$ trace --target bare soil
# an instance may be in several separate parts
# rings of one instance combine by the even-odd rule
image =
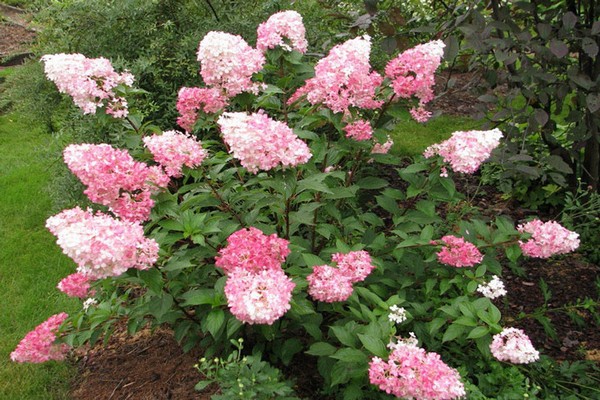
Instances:
[[[199,352],[184,354],[168,329],[160,329],[153,332],[147,329],[132,337],[128,336],[122,322],[106,346],[99,345],[80,354],[76,359],[78,374],[73,383],[72,396],[74,400],[129,399],[175,399],[179,400],[196,399],[207,400],[216,389],[210,387],[203,393],[194,392],[194,386],[202,377],[194,367],[200,356]],[[550,260],[528,259],[522,266],[524,276],[507,269],[503,277],[509,293],[505,300],[498,300],[497,304],[504,313],[504,325],[523,328],[542,352],[559,360],[574,360],[586,358],[600,361],[600,332],[590,313],[585,310],[577,312],[585,324],[578,324],[563,313],[551,312],[551,319],[559,339],[555,340],[546,334],[542,325],[532,317],[520,318],[531,314],[545,303],[539,283],[541,279],[545,281],[552,294],[548,307],[553,310],[586,298],[599,299],[598,279],[600,268],[587,262],[577,254],[564,257]],[[477,73],[452,73],[453,87],[447,87],[448,75],[441,75],[438,80],[438,93],[446,92],[435,100],[431,108],[453,115],[471,116],[478,112],[477,97],[470,89],[478,85]],[[0,5],[0,45],[0,60],[13,55],[26,52],[36,33],[27,27],[27,15]],[[488,188],[486,195],[478,200],[481,207],[489,211],[491,215],[508,214],[518,221],[531,213],[503,200],[492,188]],[[293,365],[290,371],[301,378],[308,387],[314,380],[308,372],[317,372],[313,365]],[[308,396],[317,396],[315,391]]]

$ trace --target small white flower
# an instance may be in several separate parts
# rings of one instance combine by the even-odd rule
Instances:
[[[88,310],[90,306],[94,306],[98,304],[96,299],[92,298],[88,298],[84,301],[83,306],[83,310],[86,311]]]
[[[390,314],[388,315],[388,319],[392,322],[397,323],[401,323],[403,322],[407,319],[406,314],[406,310],[402,307],[398,307],[397,305],[393,305],[389,307]]]
[[[503,296],[507,294],[507,292],[503,283],[498,277],[499,276],[494,275],[491,281],[486,284],[480,284],[476,290],[481,293],[486,297],[490,299],[495,299],[495,298]]]

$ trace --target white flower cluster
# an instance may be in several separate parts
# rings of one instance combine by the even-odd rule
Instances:
[[[485,284],[480,284],[476,290],[488,298],[493,299],[503,296],[507,294],[507,292],[503,283],[498,276],[494,275],[491,281]]]
[[[401,323],[403,322],[407,319],[406,314],[406,310],[402,307],[398,307],[397,305],[393,305],[389,307],[390,314],[388,315],[388,319],[392,322],[397,323]]]

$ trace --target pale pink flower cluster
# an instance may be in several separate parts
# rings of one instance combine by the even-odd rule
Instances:
[[[287,10],[276,13],[270,16],[268,20],[260,24],[257,30],[257,49],[264,52],[268,49],[272,49],[278,46],[282,47],[284,50],[289,51],[295,50],[301,53],[305,53],[307,49],[308,45],[305,35],[305,28],[303,24],[302,17],[298,12],[291,10]],[[284,39],[289,40],[289,45]]]
[[[116,149],[107,144],[72,144],[64,149],[64,159],[70,170],[87,186],[85,193],[92,201],[109,207],[112,212],[124,219],[135,221],[147,220],[154,203],[150,196],[156,192],[158,188],[167,186],[169,179],[158,166],[150,167],[144,163],[135,161],[126,150]]]
[[[56,344],[57,334],[59,328],[62,323],[68,316],[65,312],[52,316],[26,335],[10,355],[11,361],[22,363],[40,363],[52,360],[60,361],[64,359],[69,347],[67,344]]]
[[[365,141],[371,139],[373,132],[373,130],[369,122],[364,120],[358,120],[349,124],[344,127],[344,131],[346,132],[346,137],[351,138],[358,141]]]
[[[505,289],[504,283],[500,280],[498,276],[494,275],[490,281],[484,284],[478,285],[477,290],[479,292],[484,296],[490,299],[494,299],[505,295],[508,293]]]
[[[266,236],[261,230],[253,227],[249,228],[239,230],[230,235],[227,241],[227,246],[221,249],[216,257],[215,265],[221,268],[228,274],[234,270],[240,268],[252,272],[258,272],[262,270],[280,269],[282,264],[290,253],[288,241],[279,237],[275,234]]]
[[[127,101],[113,92],[117,85],[132,86],[134,79],[133,75],[127,72],[119,74],[115,72],[109,60],[102,58],[90,59],[80,54],[54,54],[52,55],[44,55],[41,59],[44,63],[45,75],[56,84],[60,92],[69,94],[77,106],[83,110],[84,114],[94,114],[97,108],[106,106],[106,112],[116,118],[122,118],[128,116]]]
[[[438,262],[456,267],[470,267],[482,262],[483,257],[475,245],[461,238],[450,235],[440,238],[444,246],[437,254]]]
[[[57,286],[58,289],[67,295],[71,297],[86,298],[90,295],[90,277],[78,272],[73,274],[69,275],[60,281]]]
[[[289,100],[290,105],[304,95],[312,105],[322,103],[334,112],[349,113],[349,106],[366,109],[375,109],[381,107],[383,101],[375,100],[376,89],[381,85],[383,78],[377,72],[371,71],[369,60],[371,46],[370,37],[366,36],[352,39],[334,47],[327,56],[319,61],[315,67],[315,76],[307,80],[305,86],[299,88]]]
[[[253,227],[235,232],[227,239],[227,246],[219,251],[216,260],[215,265],[223,269],[228,276],[224,290],[231,313],[240,321],[250,324],[271,324],[282,316],[289,310],[292,293],[295,285],[282,269],[281,265],[289,253],[289,241],[277,237],[275,234],[268,236],[258,229]]]
[[[380,143],[375,143],[371,151],[371,154],[387,154],[392,147],[394,143],[394,142],[388,135],[386,142],[382,144]]]
[[[130,268],[134,268],[142,270],[150,268],[157,261],[159,246],[154,239],[145,238],[143,228],[139,223],[123,220],[119,220],[102,213],[93,214],[91,210],[85,211],[78,207],[63,211],[47,220],[46,226],[57,238],[57,242],[65,254],[69,256],[78,266],[77,271],[92,280],[113,276],[118,276]]]
[[[159,135],[147,136],[143,138],[144,145],[148,148],[153,155],[154,159],[163,167],[168,176],[177,178],[182,176],[182,169],[184,165],[190,168],[198,167],[207,155],[207,153],[202,147],[202,143],[192,136],[175,131],[166,131]]]
[[[503,134],[499,129],[494,129],[489,131],[458,131],[453,133],[450,139],[440,143],[429,146],[423,154],[425,158],[429,158],[436,154],[440,155],[451,167],[455,171],[470,174],[474,173],[479,167],[490,155],[493,149],[497,147]]]
[[[518,231],[531,234],[531,238],[526,242],[519,242],[523,254],[527,256],[539,258],[547,258],[557,254],[565,254],[576,250],[579,246],[580,242],[578,234],[565,228],[555,221],[543,222],[537,219],[517,226]]]
[[[312,273],[306,277],[309,284],[308,292],[314,299],[325,302],[334,302],[347,300],[353,292],[353,284],[365,280],[375,267],[372,263],[370,255],[366,251],[363,250],[346,253],[336,253],[332,255],[332,261],[337,264],[337,268],[327,265],[315,266]]]
[[[301,140],[295,134],[284,122],[273,120],[262,112],[249,114],[237,112],[235,113],[224,113],[217,121],[223,135],[224,142],[228,145],[233,156],[240,161],[242,165],[252,173],[256,173],[260,170],[266,171],[281,165],[285,167],[294,166],[305,163],[311,158],[310,148]]]
[[[200,73],[206,85],[211,86],[223,91],[227,97],[233,97],[243,92],[257,93],[261,86],[252,81],[252,75],[259,72],[262,68],[266,60],[262,52],[249,46],[245,40],[240,36],[222,32],[211,31],[200,41],[198,52],[198,60],[202,64]]]
[[[221,110],[227,106],[228,102],[219,89],[215,88],[182,87],[178,93],[178,99],[176,107],[180,115],[177,120],[178,125],[187,131],[191,131],[198,118],[198,113],[201,109],[205,113],[215,113]]]
[[[529,338],[522,330],[515,328],[504,328],[501,333],[494,335],[492,342],[490,345],[490,349],[495,358],[501,361],[505,361],[515,364],[524,364],[533,362],[539,359],[539,353],[533,346]]]
[[[385,76],[391,80],[391,85],[396,95],[402,98],[411,98],[413,95],[419,99],[419,108],[413,108],[410,112],[414,119],[420,122],[424,122],[428,120],[431,114],[424,109],[423,105],[431,101],[434,97],[433,87],[435,83],[435,72],[439,66],[443,55],[444,44],[441,40],[438,40],[422,44],[407,50],[388,62],[385,69]]]
[[[374,357],[369,365],[369,375],[370,383],[377,386],[382,390],[399,398],[404,398],[426,400],[440,400],[461,398],[466,393],[458,371],[450,367],[441,360],[439,354],[432,352],[427,352],[423,349],[410,342],[401,341],[393,345],[388,361],[385,361],[378,357]]]

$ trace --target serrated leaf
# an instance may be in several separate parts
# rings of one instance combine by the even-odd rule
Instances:
[[[467,338],[472,339],[476,339],[484,336],[488,334],[490,330],[486,327],[479,326],[472,329],[467,337]]]
[[[333,326],[330,328],[338,340],[343,344],[347,346],[355,348],[358,344],[356,336],[355,336],[344,327],[340,326]]]
[[[334,354],[329,357],[336,359],[349,363],[366,363],[367,357],[364,353],[360,350],[349,348],[344,348],[340,349]]]
[[[213,289],[195,289],[184,293],[181,297],[184,301],[181,306],[189,306],[207,304],[212,304],[215,294]]]
[[[333,354],[337,351],[337,348],[325,342],[316,342],[311,345],[309,349],[306,353],[311,355],[318,356],[329,356]]]
[[[358,334],[359,339],[363,345],[369,352],[378,357],[382,358],[386,358],[388,354],[385,345],[381,339],[368,335],[362,334]]]
[[[442,342],[445,342],[453,340],[462,335],[465,329],[465,327],[460,325],[455,324],[451,324],[445,332],[442,339]]]
[[[206,330],[216,339],[219,331],[223,325],[225,319],[225,315],[223,310],[219,309],[213,309],[207,316],[203,324]]]
[[[304,253],[303,252],[302,257],[307,266],[310,267],[322,265],[323,265],[327,264],[321,258],[313,254],[308,253]]]
[[[375,177],[365,177],[356,182],[356,185],[363,189],[378,189],[383,188],[389,186],[389,182],[387,180]]]

